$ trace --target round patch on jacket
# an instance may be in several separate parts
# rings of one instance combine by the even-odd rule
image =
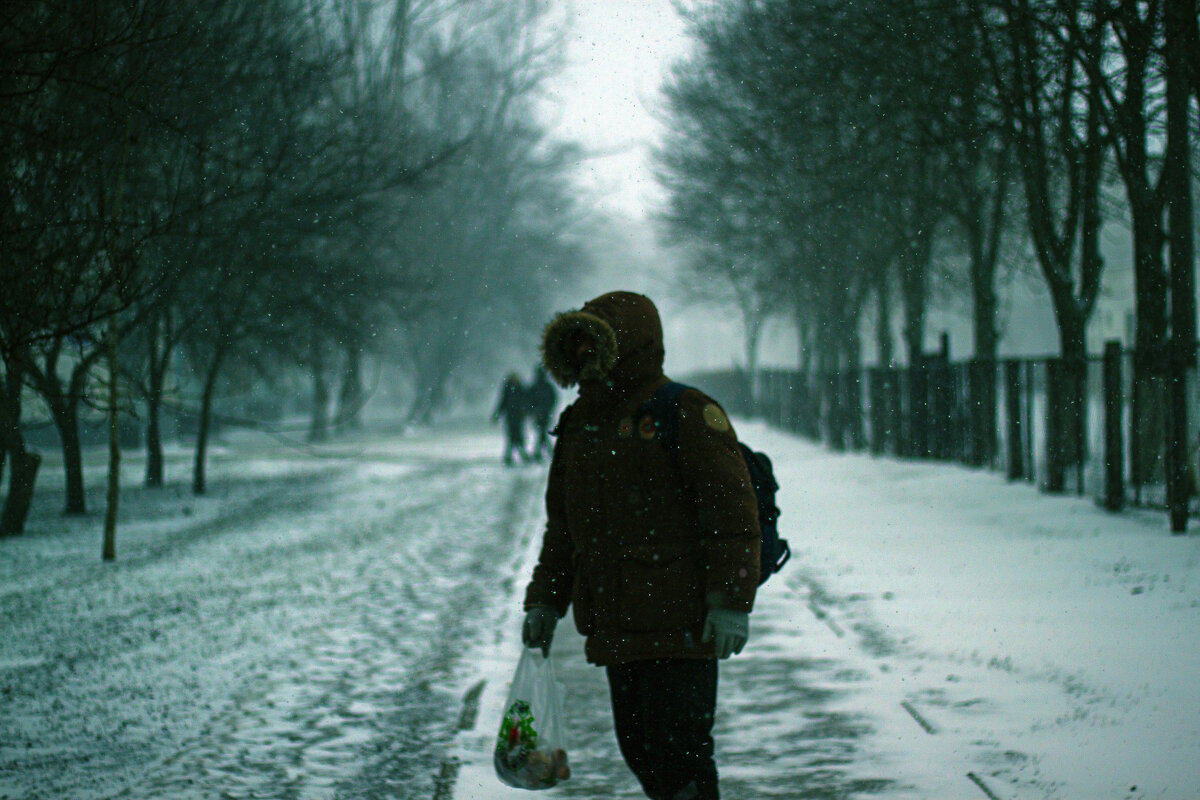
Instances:
[[[655,438],[656,432],[656,427],[652,415],[646,413],[639,422],[639,435],[644,440],[651,440]]]
[[[620,420],[618,424],[618,434],[619,438],[630,438],[633,433],[633,421],[631,417],[627,417]]]
[[[707,426],[719,432],[728,432],[731,428],[730,422],[720,407],[712,403],[708,403],[703,410],[703,420]]]

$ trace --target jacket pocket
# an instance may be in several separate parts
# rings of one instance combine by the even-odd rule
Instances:
[[[629,556],[621,562],[621,590],[619,600],[619,624],[622,629],[632,632],[648,632],[686,629],[699,625],[703,618],[703,611],[698,568],[695,560],[690,554],[668,558],[650,554]]]
[[[572,606],[573,616],[577,630],[582,636],[589,636],[595,632],[593,600],[590,594],[585,577],[585,572],[579,568],[577,562],[574,577],[574,584],[572,592]]]

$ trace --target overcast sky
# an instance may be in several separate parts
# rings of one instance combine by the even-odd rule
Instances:
[[[581,142],[594,156],[586,161],[581,172],[590,184],[600,190],[605,206],[641,217],[658,196],[649,167],[650,149],[659,134],[653,111],[660,98],[659,88],[669,64],[685,52],[683,26],[669,0],[570,0],[570,31],[567,43],[568,68],[549,85],[548,112],[561,136]]]

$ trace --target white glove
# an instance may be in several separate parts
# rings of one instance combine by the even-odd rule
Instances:
[[[709,609],[703,628],[702,642],[713,641],[716,657],[720,660],[741,652],[748,640],[749,613],[714,607]]]

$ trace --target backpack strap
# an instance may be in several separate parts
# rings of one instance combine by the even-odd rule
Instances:
[[[674,453],[678,448],[678,410],[680,397],[684,392],[692,387],[675,381],[671,381],[658,388],[653,397],[639,408],[639,417],[648,411],[653,419],[659,441],[668,452]]]

